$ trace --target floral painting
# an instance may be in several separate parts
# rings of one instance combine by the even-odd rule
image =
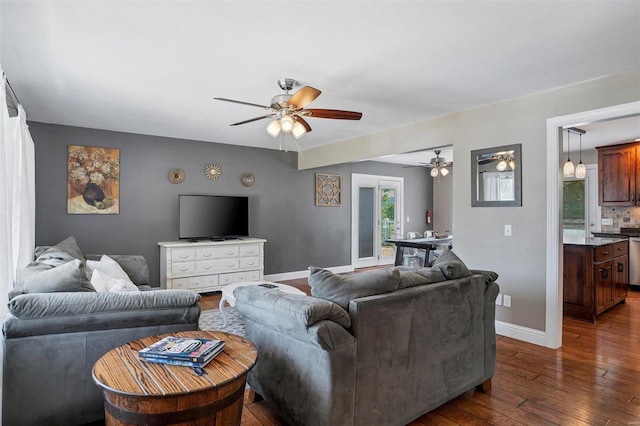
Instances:
[[[67,210],[68,214],[119,214],[119,200],[120,150],[113,148],[94,147],[74,145],[68,145],[68,183]]]

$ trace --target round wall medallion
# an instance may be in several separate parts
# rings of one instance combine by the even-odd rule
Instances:
[[[176,169],[172,169],[169,173],[169,181],[175,184],[180,184],[184,182],[185,178],[185,173],[182,169],[178,168],[174,168]]]
[[[243,185],[248,187],[253,185],[255,180],[255,178],[253,174],[251,173],[246,173],[242,175],[241,180],[241,181]]]
[[[206,177],[212,180],[218,179],[221,175],[221,167],[218,165],[213,163],[208,165],[205,169],[205,173]]]

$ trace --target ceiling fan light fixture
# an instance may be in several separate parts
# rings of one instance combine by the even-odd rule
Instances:
[[[435,167],[431,169],[430,173],[431,177],[437,177],[439,174],[439,169],[436,167]]]
[[[294,121],[293,119],[290,115],[286,114],[280,118],[280,128],[282,132],[287,133],[291,133],[291,130],[292,132],[294,125]]]
[[[266,130],[273,138],[276,138],[281,132],[281,126],[278,120],[274,120],[274,121],[270,123]]]
[[[295,121],[294,126],[293,124],[292,132],[293,136],[297,139],[299,139],[304,136],[307,132],[306,128],[298,121]]]
[[[443,167],[439,169],[441,170],[439,171],[442,176],[447,176],[449,172],[450,171],[446,168]]]
[[[501,172],[505,171],[507,168],[507,163],[503,158],[501,161],[500,160],[496,166],[496,169]]]

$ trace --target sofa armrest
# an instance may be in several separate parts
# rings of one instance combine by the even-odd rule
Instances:
[[[3,329],[6,338],[85,331],[135,327],[156,325],[197,323],[200,315],[200,295],[189,290],[160,290],[154,291],[99,293],[88,292],[58,293],[35,293],[18,295],[8,303],[9,312],[5,318]]]
[[[246,286],[237,288],[234,292],[236,303],[235,307],[245,318],[247,322],[253,322],[266,326],[271,330],[286,334],[298,340],[312,343],[326,350],[333,350],[352,344],[356,340],[346,329],[351,326],[350,318],[347,312],[335,303],[326,300],[308,296],[284,293],[277,290],[268,289],[258,286]]]

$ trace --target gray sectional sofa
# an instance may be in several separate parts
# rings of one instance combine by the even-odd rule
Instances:
[[[10,293],[9,312],[4,319],[2,360],[3,376],[2,424],[6,426],[53,425],[81,425],[105,418],[102,393],[92,380],[92,367],[96,360],[109,350],[132,340],[152,335],[189,330],[197,330],[200,313],[200,295],[187,290],[150,290],[147,261],[141,256],[124,256],[110,255],[129,276],[135,285],[146,291],[122,292],[69,291],[42,293],[26,293],[22,286]],[[86,258],[100,258],[90,255]]]
[[[291,425],[404,425],[476,386],[489,385],[494,372],[496,351],[495,328],[495,300],[499,290],[495,281],[497,274],[487,271],[471,271],[454,255],[445,253],[433,268],[412,269],[400,267],[364,272],[353,275],[336,275],[326,270],[311,267],[309,282],[314,296],[291,295],[257,286],[242,287],[235,290],[236,308],[245,316],[247,337],[257,345],[260,356],[254,369],[249,373],[248,382],[252,389],[261,396]]]

